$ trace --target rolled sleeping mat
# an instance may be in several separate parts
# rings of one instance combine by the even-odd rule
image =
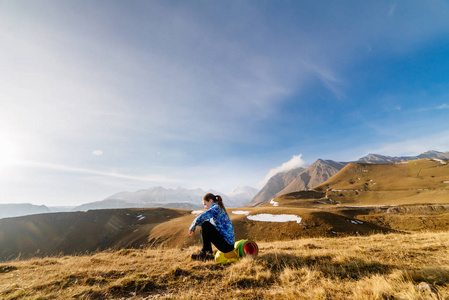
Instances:
[[[255,256],[257,255],[259,250],[258,246],[254,241],[246,240],[240,240],[235,243],[235,248],[238,249],[239,255],[240,257],[251,256]]]

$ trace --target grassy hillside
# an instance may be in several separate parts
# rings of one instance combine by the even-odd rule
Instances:
[[[232,265],[224,266],[208,262],[190,261],[188,256],[199,247],[175,249],[130,249],[113,252],[107,251],[92,255],[70,256],[16,261],[0,264],[0,299],[202,299],[449,299],[449,232],[435,233],[394,234],[346,237],[337,239],[331,238],[314,238],[280,242],[260,243],[260,255],[255,258],[246,258]]]
[[[359,234],[377,232],[386,232],[389,230],[405,232],[422,231],[449,231],[449,204],[420,204],[388,205],[359,205],[362,203],[356,203],[356,205],[344,205],[326,197],[326,193],[322,192],[308,191],[303,191],[282,195],[272,200],[280,207],[298,209],[298,207],[305,207],[320,212],[322,216],[327,215],[326,220],[329,225],[333,219],[333,227],[332,231],[336,232],[339,225],[337,220],[344,220],[351,223],[353,230],[359,229],[359,231],[348,231],[350,224],[344,222],[340,222],[343,228],[339,227],[340,232],[346,232],[348,234]],[[334,216],[340,216],[347,217],[347,219],[342,219]],[[368,226],[373,226],[370,230]],[[367,227],[358,227],[364,225]]]
[[[53,214],[28,217],[7,219],[0,221],[0,261],[7,261],[18,257],[25,258],[88,253],[110,249],[118,249],[156,247],[167,247],[184,248],[199,244],[201,239],[199,233],[192,238],[188,233],[188,229],[195,216],[188,210],[154,209],[124,209],[120,210],[98,210],[81,213]],[[250,208],[228,209],[235,231],[237,239],[251,239],[261,242],[270,242],[315,237],[342,237],[352,235],[367,235],[375,233],[408,232],[427,230],[436,231],[449,230],[449,205],[417,205],[370,207],[351,207],[339,206],[325,198],[320,198],[323,194],[311,192],[298,192],[275,198],[276,202],[268,203],[264,207]],[[266,214],[274,216],[285,215],[299,217],[301,221],[277,222],[261,222],[247,218]]]
[[[392,205],[411,204],[434,203],[449,203],[449,166],[446,161],[429,159],[422,159],[407,162],[389,165],[379,165],[371,164],[351,163],[345,166],[339,173],[320,185],[313,190],[326,192],[327,197],[344,205]]]
[[[22,258],[33,257],[41,257],[63,253],[68,254],[92,252],[98,250],[128,248],[129,247],[138,248],[148,245],[148,233],[156,226],[161,223],[190,213],[190,211],[173,209],[155,208],[153,209],[124,209],[94,210],[83,212],[54,213],[12,218],[0,219],[0,261],[16,258],[19,254]]]
[[[235,209],[228,209],[235,231],[236,239],[250,239],[267,242],[289,240],[307,237],[313,237],[359,235],[376,233],[385,233],[395,231],[382,225],[365,222],[358,223],[352,216],[344,216],[338,213],[326,211],[321,209],[313,208],[289,207],[275,207],[268,205],[263,207]],[[158,225],[149,232],[149,239],[152,245],[161,245],[169,247],[187,247],[199,243],[199,236],[195,236],[195,240],[186,233],[196,215],[186,215]],[[286,222],[261,222],[248,219],[248,216],[261,215],[261,214],[280,215],[293,215],[301,218],[300,224],[294,221]],[[235,214],[232,212],[241,212],[244,211],[249,215],[241,214]]]

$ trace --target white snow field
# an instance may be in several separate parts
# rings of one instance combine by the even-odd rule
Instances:
[[[277,215],[269,214],[258,214],[256,215],[250,215],[246,217],[250,220],[265,222],[286,222],[295,221],[299,224],[301,222],[302,218],[298,216],[294,215],[284,214]]]

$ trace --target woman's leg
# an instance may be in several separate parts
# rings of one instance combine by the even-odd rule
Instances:
[[[205,253],[208,252],[212,253],[212,247],[211,243],[215,245],[217,249],[225,253],[229,252],[234,250],[234,245],[228,244],[221,234],[218,231],[210,222],[206,221],[201,225],[202,229],[201,231],[202,237],[203,247],[202,251]]]

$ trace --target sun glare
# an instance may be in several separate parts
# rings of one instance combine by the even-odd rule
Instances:
[[[11,140],[6,137],[2,135],[0,135],[0,169],[2,169],[8,166],[12,165],[18,161],[18,148]]]

